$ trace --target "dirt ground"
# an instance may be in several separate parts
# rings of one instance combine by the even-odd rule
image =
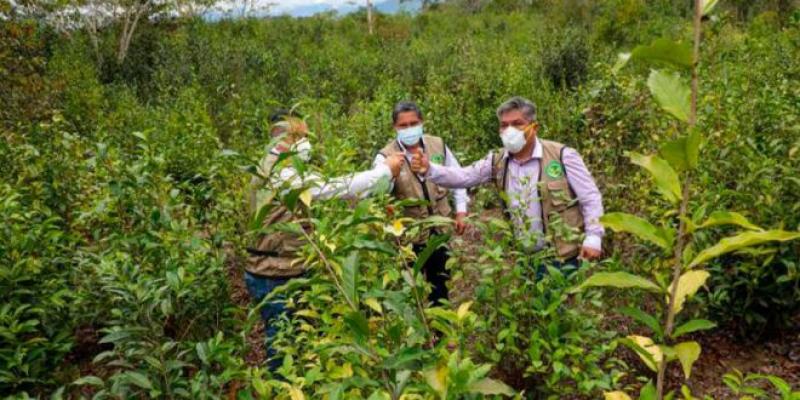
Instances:
[[[722,380],[723,375],[736,369],[744,373],[755,373],[775,375],[782,378],[795,388],[800,387],[800,315],[798,315],[793,329],[781,333],[766,341],[756,343],[742,340],[734,336],[735,329],[720,328],[690,337],[702,345],[702,354],[693,369],[693,374],[688,383],[695,396],[709,395],[718,400],[738,398],[725,385]],[[231,286],[232,301],[243,307],[250,307],[250,301],[243,280],[243,268],[241,260],[231,256],[228,265],[228,275]],[[264,351],[261,345],[263,326],[259,323],[248,336],[250,350],[246,361],[251,365],[260,365],[264,363]],[[456,245],[466,257],[476,257],[481,239],[479,234],[470,228]],[[468,278],[451,282],[451,301],[458,303],[471,298],[474,289]],[[620,346],[617,356],[627,361],[629,366],[637,366],[641,364],[634,353]],[[668,371],[670,382],[683,382],[682,370],[676,362]],[[482,220],[500,216],[500,212],[492,210],[480,215]],[[642,369],[630,373],[649,377],[649,371]],[[761,387],[767,389],[767,385],[762,384]]]

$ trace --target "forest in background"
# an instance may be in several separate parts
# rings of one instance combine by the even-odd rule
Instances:
[[[556,275],[537,282],[523,267],[502,219],[490,218],[499,201],[489,189],[474,191],[471,207],[478,239],[452,238],[458,260],[452,264],[457,292],[452,309],[414,307],[420,278],[403,268],[409,256],[398,242],[387,195],[352,204],[342,201],[307,204],[286,198],[314,219],[315,233],[303,255],[317,275],[297,282],[296,318],[282,323],[283,380],[275,379],[252,354],[257,316],[238,292],[244,244],[252,227],[243,203],[252,166],[267,150],[270,114],[279,108],[297,107],[314,133],[314,167],[331,177],[369,167],[376,152],[393,137],[391,110],[397,100],[416,100],[424,111],[426,131],[443,137],[464,164],[500,146],[494,108],[513,94],[535,100],[543,127],[540,135],[578,148],[599,183],[607,212],[625,212],[652,220],[677,222],[645,172],[633,167],[628,152],[654,153],[661,142],[682,132],[680,122],[660,112],[644,78],[651,66],[636,64],[616,69],[618,54],[661,39],[692,43],[692,2],[663,0],[551,1],[448,1],[427,6],[420,14],[375,15],[373,35],[368,33],[365,13],[294,18],[245,18],[210,22],[194,17],[143,19],[131,36],[124,59],[120,59],[120,39],[127,31],[120,21],[91,32],[87,26],[57,30],[41,17],[9,14],[14,4],[0,1],[0,6],[0,164],[0,394],[11,397],[182,398],[471,398],[516,392],[543,398],[599,398],[605,391],[645,389],[653,374],[623,342],[626,336],[652,326],[626,303],[660,316],[663,310],[640,290],[571,292],[597,270],[648,276],[665,289],[670,279],[660,247],[609,231],[605,245],[609,257],[569,278]],[[722,1],[703,24],[696,127],[704,138],[692,185],[691,218],[699,222],[718,210],[737,210],[754,225],[797,232],[800,226],[800,12],[795,1]],[[706,282],[682,312],[715,326],[692,334],[709,341],[724,339],[750,350],[778,343],[763,366],[796,391],[800,385],[800,241],[786,241],[746,249],[708,261]],[[734,372],[735,364],[714,376],[684,382],[697,396],[778,398],[786,387],[746,376],[761,366],[749,364],[751,371]],[[694,235],[695,253],[736,231],[730,226],[715,226]],[[428,323],[458,343],[458,351],[423,346]],[[679,397],[684,374],[677,363],[667,372]],[[322,253],[341,268],[327,269]],[[692,377],[700,376],[704,352]]]

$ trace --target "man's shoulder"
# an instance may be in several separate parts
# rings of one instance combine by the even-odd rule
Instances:
[[[426,134],[424,134],[423,137],[423,141],[424,143],[429,145],[433,145],[437,147],[441,147],[443,151],[446,146],[444,139],[438,136]]]
[[[394,153],[402,151],[397,142],[397,140],[393,139],[388,142],[379,150],[378,154],[385,156],[388,156]]]
[[[539,140],[542,144],[543,146],[552,148],[556,148],[560,150],[562,148],[569,147],[564,144],[560,142],[552,140],[539,138]]]

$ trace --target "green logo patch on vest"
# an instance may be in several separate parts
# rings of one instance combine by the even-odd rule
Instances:
[[[444,155],[440,154],[435,154],[431,156],[430,161],[430,162],[438,165],[442,165],[444,162]]]
[[[564,172],[562,164],[555,160],[553,160],[545,167],[545,172],[548,177],[555,179],[561,178],[563,176]]]

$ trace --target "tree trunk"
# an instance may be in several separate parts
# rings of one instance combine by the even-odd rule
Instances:
[[[367,16],[368,28],[368,32],[371,36],[372,35],[374,31],[373,18],[372,1],[370,0],[366,0]]]

